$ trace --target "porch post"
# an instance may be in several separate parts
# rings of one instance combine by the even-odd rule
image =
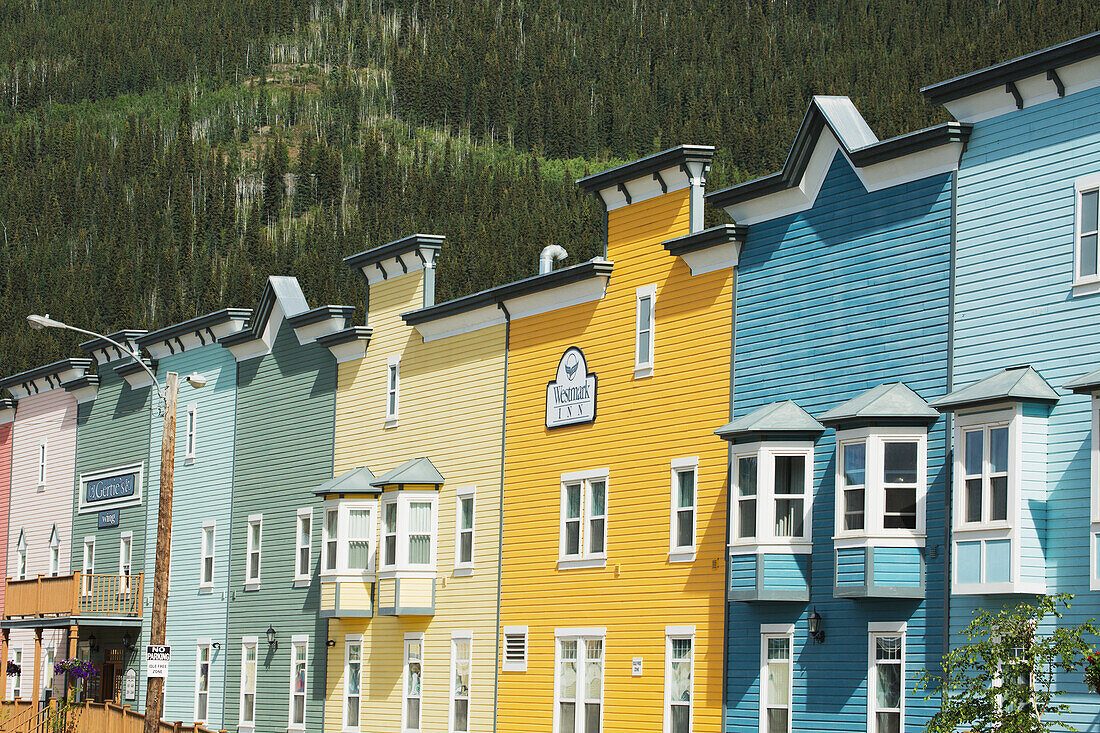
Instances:
[[[2,630],[2,643],[0,643],[0,664],[4,665],[0,673],[0,700],[6,700],[8,687],[7,684],[7,671],[9,639],[10,630],[6,628]]]
[[[32,703],[34,709],[38,710],[41,694],[40,686],[41,684],[41,662],[42,648],[41,650],[43,632],[42,628],[35,628],[35,635],[34,664]]]

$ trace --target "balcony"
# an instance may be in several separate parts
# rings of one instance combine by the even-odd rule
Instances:
[[[142,617],[143,574],[129,575],[86,575],[78,572],[71,575],[59,576],[38,576],[32,579],[18,580],[8,579],[4,606],[4,619],[9,621],[15,619],[30,620],[74,617],[79,616]]]

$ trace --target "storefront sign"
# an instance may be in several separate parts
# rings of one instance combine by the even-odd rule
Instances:
[[[98,523],[97,528],[101,529],[106,528],[118,527],[120,523],[120,510],[118,509],[103,511],[98,513]]]
[[[552,428],[593,422],[595,418],[597,383],[596,375],[589,373],[586,360],[582,351],[576,347],[570,347],[565,352],[559,362],[555,380],[548,383],[546,406],[546,427]]]
[[[158,645],[147,645],[146,657],[147,677],[153,678],[154,677],[166,678],[171,657],[171,653],[170,646]]]
[[[138,464],[90,474],[82,474],[80,477],[79,512],[84,513],[141,504],[142,499],[143,465]]]

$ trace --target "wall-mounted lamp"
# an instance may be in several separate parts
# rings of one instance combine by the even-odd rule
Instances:
[[[133,651],[135,648],[131,635],[128,633],[123,634],[122,642],[123,646],[126,651]]]
[[[332,639],[327,639],[326,642],[326,646],[329,647],[335,647],[336,645],[336,641]]]
[[[207,385],[207,380],[204,376],[196,372],[195,372],[185,378],[185,381],[193,388],[199,389]]]
[[[809,636],[815,641],[819,643],[823,643],[825,639],[825,634],[821,627],[822,618],[815,607],[808,616],[808,626]]]
[[[99,650],[99,648],[96,635],[93,632],[88,638],[90,651],[95,652]]]
[[[214,649],[220,649],[222,645],[218,642],[213,642],[210,646]]]
[[[270,624],[266,632],[266,637],[268,645],[274,650],[277,650],[278,644],[276,637],[277,633]]]

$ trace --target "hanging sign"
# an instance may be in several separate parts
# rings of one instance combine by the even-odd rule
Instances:
[[[147,677],[153,678],[155,677],[166,678],[171,657],[171,653],[170,646],[160,645],[147,645],[146,657]]]
[[[120,523],[120,508],[111,510],[99,512],[97,528],[101,529],[108,528],[118,527]]]
[[[593,422],[595,418],[597,383],[596,375],[588,372],[587,362],[582,351],[576,347],[569,347],[559,361],[555,380],[548,383],[546,405],[546,427],[552,428]]]
[[[79,513],[100,512],[109,509],[142,504],[143,463],[92,474],[84,474],[80,475]]]

